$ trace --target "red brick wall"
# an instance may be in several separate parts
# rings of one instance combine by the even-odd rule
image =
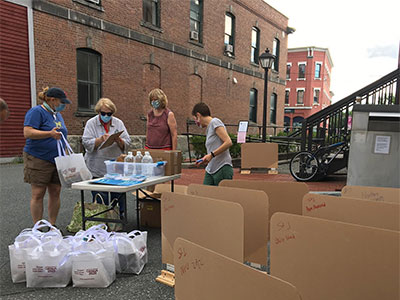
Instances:
[[[237,72],[109,33],[38,11],[34,11],[34,24],[37,90],[47,85],[56,85],[64,89],[73,102],[63,114],[70,134],[82,134],[82,124],[89,118],[76,116],[77,109],[76,48],[87,46],[87,38],[90,37],[92,49],[102,54],[102,96],[110,98],[117,105],[118,111],[116,116],[123,120],[130,134],[143,134],[145,127],[139,116],[144,116],[150,108],[146,95],[150,89],[159,85],[167,94],[170,108],[176,115],[179,133],[186,132],[186,119],[191,118],[190,114],[193,103],[201,96],[202,101],[210,105],[212,114],[220,118],[226,123],[236,123],[242,119],[248,119],[249,107],[249,90],[254,87],[258,89],[258,124],[262,124],[263,79]],[[281,40],[280,65],[280,72],[272,74],[273,78],[284,79],[287,53],[287,35],[281,33],[287,26],[287,18],[271,8],[261,0],[242,0],[241,2],[229,0],[219,1],[204,1],[204,19],[203,48],[189,42],[189,1],[161,1],[161,33],[139,25],[142,18],[142,1],[102,1],[104,13],[69,0],[55,0],[51,2],[131,29],[193,50],[199,53],[216,57],[262,73],[264,69],[250,65],[250,48],[251,28],[258,22],[258,27],[261,31],[261,51],[268,47],[272,49],[273,38],[277,36]],[[234,59],[223,56],[224,16],[232,4],[232,12],[236,18],[236,46]],[[268,93],[278,93],[277,124],[283,126],[284,91],[286,86],[273,82],[269,82]],[[280,26],[276,28],[262,18],[268,18]],[[258,12],[263,11],[263,16],[255,15],[254,11]],[[237,78],[237,84],[233,84],[233,77]],[[253,12],[242,5],[252,7]],[[149,63],[155,64],[152,71]]]

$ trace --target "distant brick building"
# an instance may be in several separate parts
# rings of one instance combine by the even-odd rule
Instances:
[[[333,65],[328,49],[315,47],[305,47],[301,48],[292,48],[288,49],[288,56],[286,68],[285,110],[285,114],[284,118],[285,126],[299,126],[302,120],[330,105],[333,94],[330,90],[331,72]]]
[[[118,110],[116,115],[123,120],[129,133],[133,135],[146,133],[143,119],[150,108],[147,99],[148,92],[155,87],[162,88],[168,96],[170,108],[174,111],[178,124],[178,133],[186,132],[186,120],[190,117],[191,109],[195,103],[202,101],[210,105],[213,115],[219,117],[226,123],[235,123],[246,118],[261,125],[263,99],[264,71],[258,64],[258,56],[268,48],[279,57],[269,77],[267,124],[282,126],[283,122],[287,49],[288,19],[280,13],[261,0],[183,0],[177,1],[155,0],[132,1],[124,0],[115,1],[95,0],[1,0],[0,11],[5,16],[12,10],[23,8],[25,15],[13,13],[16,18],[24,19],[26,62],[28,66],[25,79],[30,94],[18,99],[11,97],[12,85],[0,85],[0,95],[10,104],[11,114],[8,125],[0,128],[0,157],[21,154],[23,143],[22,131],[17,133],[20,143],[14,144],[5,142],[11,136],[7,129],[17,125],[22,129],[24,111],[37,104],[36,93],[46,86],[58,86],[64,89],[73,102],[63,114],[70,135],[81,135],[86,120],[94,115],[94,105],[100,97],[109,97],[116,103]],[[13,61],[2,51],[1,64],[13,68]],[[15,106],[20,107],[18,119],[13,113]],[[26,104],[22,109],[20,105],[13,105],[17,102]]]

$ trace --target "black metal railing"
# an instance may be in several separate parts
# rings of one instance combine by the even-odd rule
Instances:
[[[356,104],[385,105],[399,105],[399,77],[400,71],[397,69],[387,75],[339,101],[303,120],[301,129],[294,132],[288,136],[294,138],[301,137],[301,150],[313,151],[319,146],[324,146],[333,144],[339,142],[348,140],[351,128],[352,107]]]

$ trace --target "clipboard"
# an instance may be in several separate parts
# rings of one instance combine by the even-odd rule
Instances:
[[[113,144],[122,133],[124,131],[118,131],[120,132],[116,132],[109,136],[107,140],[98,148],[99,150],[110,146]]]

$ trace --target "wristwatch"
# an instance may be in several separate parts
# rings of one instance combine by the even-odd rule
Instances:
[[[214,159],[215,155],[213,151],[211,151],[211,154]]]

